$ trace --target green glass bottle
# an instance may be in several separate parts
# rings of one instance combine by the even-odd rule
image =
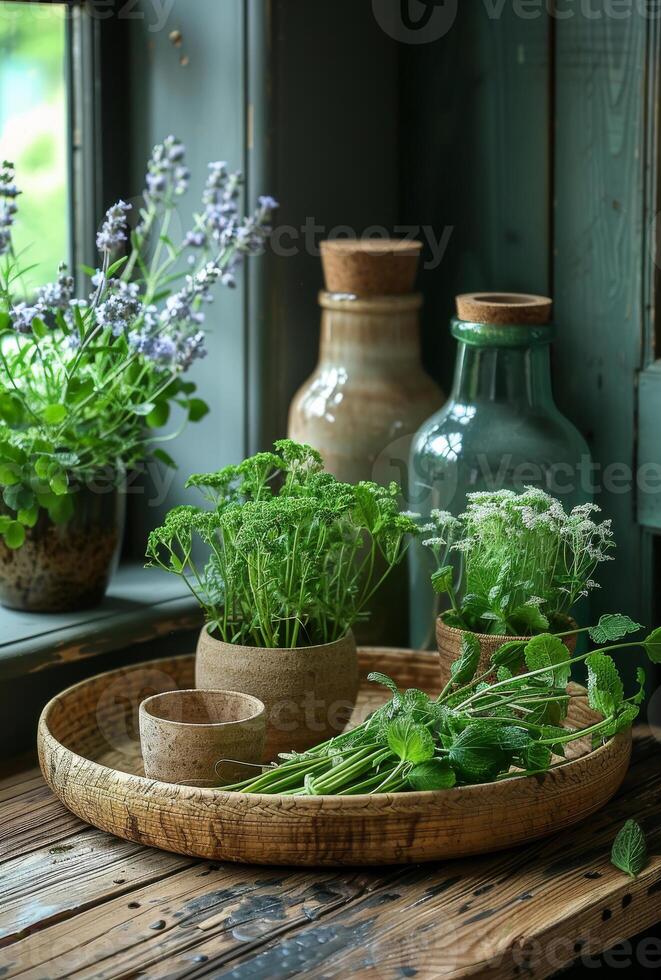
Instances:
[[[413,441],[409,470],[409,507],[425,517],[435,508],[459,515],[465,508],[467,492],[505,488],[520,491],[527,485],[539,486],[561,499],[566,508],[590,500],[591,457],[586,442],[578,430],[558,409],[552,395],[549,352],[556,328],[550,323],[551,299],[515,294],[472,294],[456,298],[458,315],[450,326],[458,345],[454,384],[448,402],[420,428]],[[411,621],[411,646],[423,649],[434,645],[434,624],[438,609],[429,579],[432,570],[429,550],[417,544],[410,555]]]

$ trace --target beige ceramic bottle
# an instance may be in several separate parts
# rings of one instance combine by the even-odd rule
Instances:
[[[323,456],[328,470],[340,479],[350,482],[369,480],[385,483],[395,479],[406,490],[407,470],[411,439],[419,427],[445,400],[440,389],[423,370],[420,359],[419,313],[423,298],[413,291],[421,243],[392,240],[344,240],[321,243],[326,289],[319,294],[322,316],[319,363],[292,402],[289,418],[289,437],[316,447]],[[386,645],[407,645],[407,622],[406,575],[403,567],[395,572],[372,606],[372,619],[357,629],[359,642]]]

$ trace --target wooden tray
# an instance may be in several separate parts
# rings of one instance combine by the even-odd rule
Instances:
[[[146,779],[142,774],[137,722],[139,702],[152,692],[192,687],[194,658],[187,655],[124,668],[88,679],[64,691],[46,706],[39,721],[38,742],[41,767],[46,781],[66,806],[85,821],[120,837],[182,854],[236,862],[288,865],[385,865],[437,860],[497,850],[555,833],[587,817],[604,805],[619,788],[628,766],[631,749],[630,730],[592,752],[589,745],[572,744],[576,756],[565,765],[538,777],[505,779],[496,784],[462,787],[444,791],[345,797],[285,797],[228,793],[221,790],[182,787]],[[419,687],[433,694],[438,692],[438,659],[434,654],[380,649],[360,650],[362,676],[377,668],[394,678],[401,687]],[[380,688],[364,682],[354,716],[358,721],[386,699]],[[572,699],[572,721],[585,723],[595,718],[583,699]]]

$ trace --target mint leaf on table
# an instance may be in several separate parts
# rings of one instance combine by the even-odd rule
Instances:
[[[471,681],[474,677],[478,667],[481,653],[481,648],[480,643],[476,635],[471,632],[465,632],[462,637],[460,657],[451,664],[451,675],[453,682],[457,685],[464,685]]]
[[[602,615],[597,625],[589,629],[589,635],[595,643],[602,644],[616,641],[631,633],[636,632],[642,628],[642,626],[625,615],[617,613]]]
[[[588,670],[588,702],[591,708],[606,717],[615,715],[624,697],[623,686],[614,659],[599,650],[589,655],[586,659],[586,663]]]
[[[397,719],[388,724],[387,735],[388,745],[392,752],[403,761],[414,763],[420,763],[432,759],[435,751],[435,745],[433,737],[427,728],[408,719]]]
[[[408,775],[408,782],[414,790],[424,791],[448,789],[454,786],[456,782],[456,777],[454,771],[446,760],[432,759],[414,766]]]
[[[570,654],[568,649],[559,637],[546,633],[535,636],[525,646],[525,660],[529,670],[533,671],[544,668],[549,668],[547,672],[538,676],[555,686],[565,688],[571,675]]]
[[[611,854],[611,862],[615,867],[634,878],[638,876],[647,864],[648,860],[647,844],[643,830],[635,820],[629,819],[618,833],[613,844]]]

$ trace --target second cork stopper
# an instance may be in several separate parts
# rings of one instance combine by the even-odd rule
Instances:
[[[368,240],[354,239],[344,239],[321,242],[321,255],[327,292],[346,293],[362,297],[392,295],[402,295],[413,292],[422,245],[418,242],[393,239]]]

